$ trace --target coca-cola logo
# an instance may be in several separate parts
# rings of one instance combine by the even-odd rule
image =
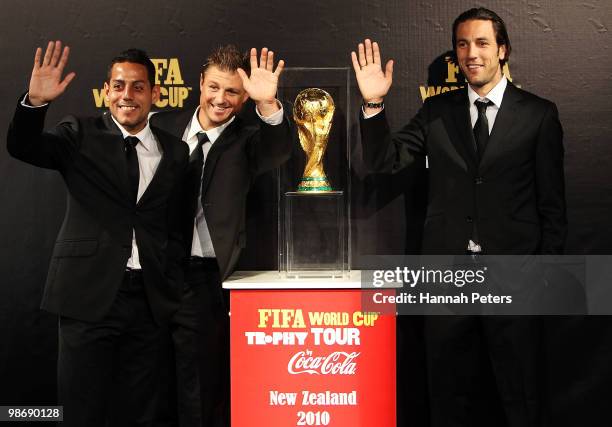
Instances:
[[[305,373],[319,375],[355,375],[357,366],[355,359],[361,354],[358,352],[353,352],[349,353],[340,351],[334,352],[326,356],[314,356],[311,350],[299,351],[289,360],[287,369],[290,374],[301,374]]]

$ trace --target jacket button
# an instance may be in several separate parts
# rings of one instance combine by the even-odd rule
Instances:
[[[483,183],[483,179],[480,177],[476,177],[474,181],[475,184],[478,185],[482,184]]]
[[[467,215],[466,220],[468,223],[472,223],[473,221],[472,217],[470,216],[468,216]]]

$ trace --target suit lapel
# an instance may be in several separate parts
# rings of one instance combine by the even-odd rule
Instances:
[[[202,200],[204,200],[208,186],[212,177],[218,160],[225,150],[234,140],[236,134],[240,126],[239,124],[240,120],[237,116],[232,123],[226,128],[212,146],[208,154],[205,162],[202,180]]]
[[[108,111],[101,117],[112,142],[108,147],[104,147],[110,154],[110,161],[116,172],[117,186],[127,200],[131,200],[130,185],[128,178],[126,155],[125,153],[122,134],[120,130],[112,119],[110,113]]]
[[[510,132],[516,120],[517,115],[516,110],[521,97],[519,92],[512,83],[508,82],[503,98],[502,104],[496,116],[494,124],[486,148],[479,166],[479,170],[482,175],[491,165],[503,147],[504,139]]]
[[[454,98],[448,115],[453,118],[449,121],[452,127],[448,133],[456,150],[461,156],[469,169],[476,170],[478,162],[476,152],[476,145],[471,125],[471,121],[469,111],[469,101],[467,95],[467,89],[460,89]]]
[[[158,166],[151,181],[138,201],[136,206],[139,206],[147,202],[150,198],[154,197],[157,192],[164,189],[163,181],[170,166],[172,156],[169,155],[172,149],[168,140],[165,139],[160,133],[158,129],[151,125],[151,130],[157,140],[161,146],[161,158]]]

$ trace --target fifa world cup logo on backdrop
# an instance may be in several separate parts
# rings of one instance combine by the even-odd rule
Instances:
[[[298,192],[327,192],[332,190],[323,168],[323,158],[326,150],[332,123],[335,107],[332,97],[326,91],[316,88],[309,88],[300,92],[296,98],[293,109],[293,116],[298,129],[298,133],[301,146],[307,157],[307,161],[303,175],[298,187]]]

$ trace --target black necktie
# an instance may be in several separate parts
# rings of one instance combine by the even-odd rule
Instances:
[[[138,137],[130,136],[125,138],[124,145],[127,163],[128,177],[130,185],[130,189],[132,193],[134,202],[136,202],[137,198],[138,191],[139,177],[139,167],[137,154],[135,148],[139,141]]]
[[[199,186],[201,186],[201,182],[202,172],[204,162],[203,145],[209,142],[209,138],[205,132],[198,132],[196,136],[198,140],[196,147],[193,151],[190,156],[190,162],[193,166],[193,170],[198,178]]]
[[[491,101],[484,102],[476,100],[475,105],[478,111],[478,118],[473,129],[475,139],[477,147],[478,160],[481,160],[485,150],[489,137],[489,127],[488,120],[486,114],[486,110],[489,105],[493,105]]]
[[[209,142],[209,138],[205,132],[198,132],[196,136],[198,140],[196,148],[193,151],[190,156],[190,162],[194,162],[200,170],[203,164],[204,157],[202,147],[206,142]]]

